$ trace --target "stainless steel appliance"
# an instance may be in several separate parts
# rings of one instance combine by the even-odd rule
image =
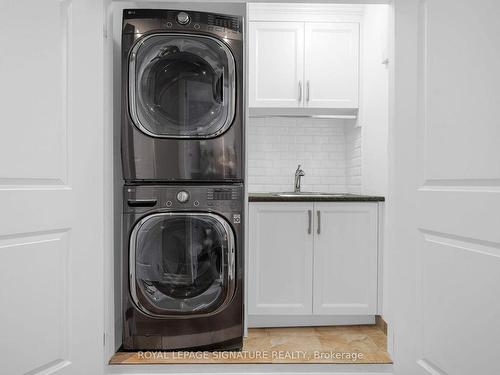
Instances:
[[[188,181],[215,182],[242,181],[243,175],[243,38],[241,17],[190,11],[137,9],[128,9],[123,12],[122,46],[122,150],[123,172],[125,181]]]
[[[123,312],[124,316],[123,349],[132,350],[219,349],[223,350],[240,349],[242,345],[243,329],[243,244],[242,201],[244,192],[242,184],[212,186],[206,185],[144,185],[126,184],[124,188],[123,216],[124,234],[123,267]]]

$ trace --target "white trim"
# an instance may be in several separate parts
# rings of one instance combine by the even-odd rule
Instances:
[[[384,308],[383,306],[384,290],[384,229],[385,207],[384,202],[378,202],[378,223],[377,221],[378,229],[377,256],[377,314],[383,316]]]
[[[392,374],[393,368],[392,364],[235,364],[229,365],[225,364],[181,365],[151,365],[107,365],[106,374],[120,374],[141,375],[164,374],[177,374],[192,375],[196,374],[217,375],[221,374],[228,375],[244,374],[249,375],[292,375],[296,374],[321,375],[326,374],[349,375],[385,375]]]
[[[302,326],[315,326],[338,325],[348,325],[375,324],[375,316],[371,315],[248,315],[248,326],[252,328],[261,327],[279,327]]]
[[[293,4],[273,3],[248,3],[248,17],[249,21],[275,21],[277,20],[291,22],[361,22],[364,10],[364,5],[357,4],[353,5],[345,4],[315,4],[297,3]]]
[[[249,109],[249,67],[250,63],[249,58],[249,20],[248,18],[249,6],[248,2],[245,6],[245,15],[243,18],[243,22],[244,26],[243,31],[244,38],[243,42],[244,66],[244,105],[244,122],[243,126],[244,136],[243,148],[244,152],[244,198],[243,223],[244,227],[243,236],[244,276],[243,290],[244,312],[244,337],[248,337],[248,279],[249,281],[248,273],[249,269],[248,264],[249,258],[248,254],[249,244],[249,210],[248,187],[248,149],[247,145],[249,117],[250,116]]]

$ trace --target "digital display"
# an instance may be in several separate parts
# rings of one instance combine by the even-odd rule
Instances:
[[[221,201],[228,200],[234,200],[238,198],[237,195],[237,191],[230,189],[213,189],[215,190],[209,192],[207,198],[210,200],[223,200]]]
[[[232,192],[229,190],[230,191],[224,190],[215,190],[214,193],[214,199],[217,200],[231,200],[232,196]]]

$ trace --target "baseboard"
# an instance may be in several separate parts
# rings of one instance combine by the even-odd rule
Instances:
[[[290,315],[248,315],[248,328],[271,327],[309,326],[343,325],[354,325],[375,324],[376,322],[375,316],[371,315],[347,316],[314,316],[308,315],[304,316]]]
[[[375,318],[375,323],[380,330],[387,336],[387,323],[381,315],[376,315]]]
[[[251,375],[295,375],[297,374],[312,375],[389,375],[393,373],[393,365],[347,364],[316,365],[310,364],[290,364],[280,365],[276,364],[260,365],[256,364],[238,365],[218,365],[214,364],[198,365],[187,365],[109,365],[106,369],[106,374],[125,375],[150,375],[154,374],[163,375],[179,375],[183,374],[188,375],[198,374],[215,375]]]

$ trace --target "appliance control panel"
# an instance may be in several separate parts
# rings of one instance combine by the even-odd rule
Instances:
[[[208,189],[207,194],[207,200],[219,200],[223,201],[230,200],[237,200],[239,197],[239,193],[237,189],[231,188],[211,188],[213,189]]]
[[[191,31],[198,31],[218,35],[225,38],[232,39],[242,39],[242,19],[237,16],[219,14],[193,11],[171,10],[139,9],[125,9],[123,13],[123,33],[143,33],[154,30]]]
[[[241,32],[241,23],[239,18],[235,16],[222,15],[202,12],[186,11],[166,10],[163,16],[163,24],[167,27],[174,27],[174,24],[185,26],[194,29],[203,29],[219,31],[225,31]],[[169,22],[172,23],[170,26]]]
[[[244,191],[242,183],[233,185],[208,186],[190,185],[183,185],[179,186],[175,185],[126,185],[124,188],[124,206],[125,212],[145,212],[158,209],[186,210],[191,209],[197,210],[232,211],[230,212],[239,211],[243,208]]]

